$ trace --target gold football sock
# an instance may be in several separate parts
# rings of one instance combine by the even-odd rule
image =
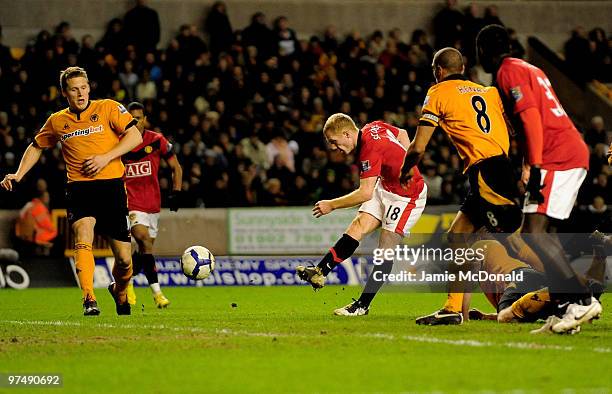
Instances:
[[[448,295],[447,299],[444,305],[444,309],[447,311],[454,312],[458,313],[462,311],[462,306],[464,293],[453,293],[449,292]]]
[[[74,250],[75,250],[76,270],[83,296],[83,303],[87,300],[92,301],[96,300],[93,289],[93,277],[95,265],[92,250],[92,246],[90,243],[80,242],[76,242]]]

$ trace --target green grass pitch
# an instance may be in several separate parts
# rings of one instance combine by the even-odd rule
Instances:
[[[492,322],[470,322],[458,327],[422,327],[414,324],[415,317],[431,312],[441,305],[446,295],[396,292],[382,292],[373,303],[369,316],[357,318],[332,317],[332,310],[347,303],[359,294],[359,288],[327,287],[316,293],[305,287],[237,287],[169,288],[164,291],[173,304],[166,310],[155,310],[149,289],[137,289],[138,305],[131,316],[116,317],[111,298],[103,288],[96,291],[102,314],[97,317],[82,317],[78,289],[33,289],[22,291],[0,290],[0,372],[58,372],[63,374],[64,387],[60,389],[0,389],[8,393],[43,392],[97,393],[246,392],[431,392],[605,393],[612,391],[612,312],[604,306],[611,295],[603,296],[604,316],[592,325],[585,325],[581,333],[573,336],[530,335],[529,331],[541,324],[503,325]],[[481,295],[475,296],[474,305],[488,311],[492,309]]]

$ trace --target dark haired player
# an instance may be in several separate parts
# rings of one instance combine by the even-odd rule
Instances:
[[[435,54],[432,65],[434,75],[437,83],[429,89],[423,107],[423,112],[414,138],[407,151],[402,172],[402,180],[411,179],[411,170],[421,159],[434,131],[439,127],[447,133],[464,162],[464,171],[468,176],[471,190],[448,230],[451,247],[467,246],[472,235],[484,227],[492,233],[512,233],[520,227],[522,216],[518,201],[519,193],[508,156],[509,144],[509,133],[500,96],[496,88],[482,86],[468,80],[463,74],[465,69],[461,53],[454,48],[443,48]],[[463,320],[463,305],[466,292],[460,282],[453,282],[450,286],[447,300],[442,309],[416,320],[416,324],[433,325],[461,324]],[[460,269],[454,265],[450,269]]]
[[[84,315],[93,316],[100,314],[93,288],[93,279],[95,266],[92,248],[94,229],[108,237],[115,260],[112,273],[115,280],[108,288],[115,301],[117,315],[129,315],[131,311],[127,298],[127,287],[132,274],[131,247],[128,219],[127,197],[123,180],[124,167],[120,157],[142,142],[141,134],[135,126],[136,122],[123,105],[111,100],[89,100],[90,84],[85,70],[79,67],[70,67],[61,72],[60,83],[62,94],[68,101],[68,108],[52,114],[27,148],[16,173],[6,175],[1,185],[6,189],[13,190],[12,181],[19,182],[36,163],[41,156],[43,149],[53,147],[60,143],[67,170],[67,203],[68,219],[75,238],[75,249],[76,271],[82,291]]]
[[[557,236],[548,232],[554,220],[564,220],[569,217],[580,187],[586,175],[589,159],[589,152],[581,136],[561,105],[548,78],[542,70],[520,59],[512,58],[509,35],[504,26],[490,25],[483,28],[476,37],[479,60],[485,71],[493,73],[495,81],[503,97],[507,113],[511,115],[515,127],[525,138],[526,144],[525,165],[523,180],[526,184],[527,193],[523,210],[525,216],[524,233],[538,234],[525,236],[525,240],[542,260],[551,287],[551,297],[559,306],[559,314],[564,317],[551,330],[555,332],[570,331],[601,313],[601,304],[592,297],[590,291],[579,279],[566,257],[562,246]]]
[[[128,202],[130,226],[131,233],[134,237],[138,246],[138,251],[133,256],[134,276],[143,270],[153,294],[154,302],[158,308],[164,308],[171,304],[161,291],[158,279],[153,252],[153,247],[158,231],[159,214],[161,207],[161,198],[158,174],[160,160],[164,159],[172,171],[173,181],[173,189],[168,197],[168,201],[171,211],[177,211],[179,207],[179,195],[182,184],[182,169],[172,150],[172,146],[162,134],[145,129],[147,118],[144,112],[144,106],[136,101],[128,105],[128,110],[137,122],[136,126],[142,135],[143,142],[131,151],[124,155],[122,159],[125,164],[125,179],[128,195]],[[131,282],[128,291],[128,299],[131,305],[136,304],[136,296]]]

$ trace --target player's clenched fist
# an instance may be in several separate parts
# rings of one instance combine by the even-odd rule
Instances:
[[[414,167],[410,167],[409,169],[402,168],[399,180],[400,180],[400,184],[405,188],[406,186],[414,176]]]
[[[1,184],[3,188],[9,191],[13,191],[13,186],[12,181],[19,182],[20,180],[16,174],[7,174],[2,181]]]
[[[330,200],[321,200],[316,203],[312,210],[315,217],[318,218],[324,215],[328,214],[334,210]]]

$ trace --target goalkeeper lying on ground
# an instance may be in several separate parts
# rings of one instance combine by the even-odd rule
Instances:
[[[497,309],[497,313],[483,313],[473,308],[469,313],[469,318],[473,320],[496,320],[500,322],[531,322],[541,319],[545,319],[553,315],[554,309],[550,301],[550,297],[544,273],[536,270],[524,262],[509,256],[505,247],[496,240],[479,240],[472,245],[473,249],[483,248],[485,252],[481,269],[493,274],[508,274],[515,270],[522,270],[524,279],[522,282],[480,282],[480,286],[490,303]],[[612,243],[611,237],[596,232],[593,250],[593,260],[583,279],[591,290],[597,300],[603,291],[606,257],[605,249]]]

